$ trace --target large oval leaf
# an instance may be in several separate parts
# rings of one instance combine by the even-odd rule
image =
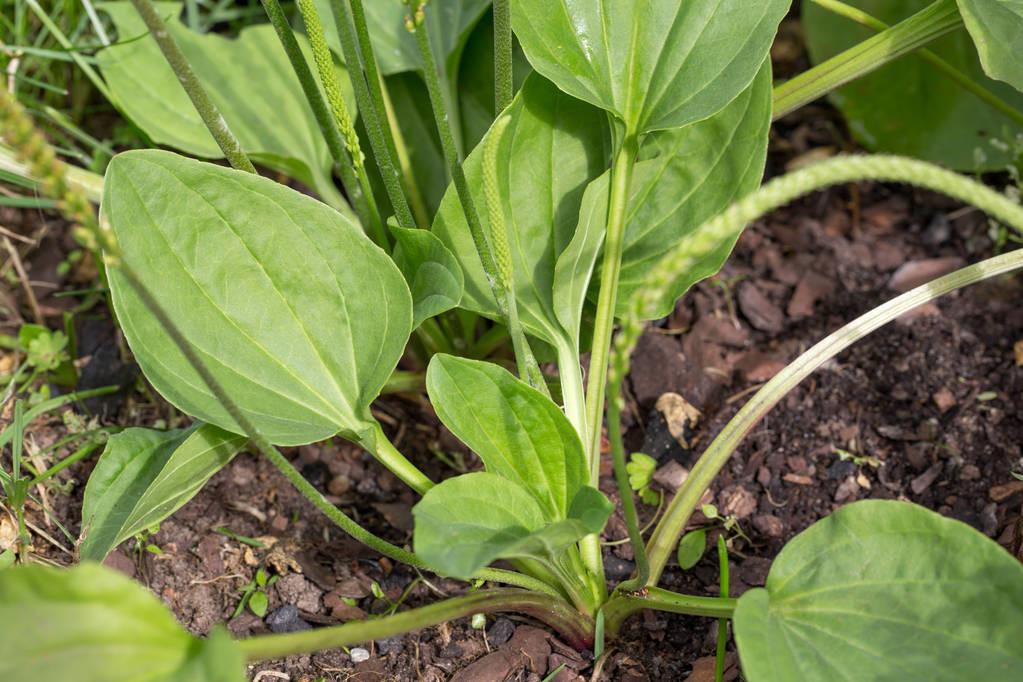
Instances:
[[[556,345],[569,337],[554,310],[555,263],[574,236],[585,185],[607,168],[605,114],[559,91],[553,84],[535,74],[530,76],[506,113],[511,118],[497,150],[498,188],[507,226],[515,277],[515,294],[521,321],[527,332]],[[450,188],[443,199],[432,229],[457,256],[465,274],[465,291],[462,306],[499,320],[501,315],[478,256],[456,193]],[[489,230],[482,176],[482,144],[466,159],[465,170],[485,230]],[[575,272],[587,281],[593,264],[579,264]]]
[[[512,4],[514,29],[532,66],[565,91],[610,112],[625,123],[626,131],[637,134],[682,126],[704,118],[721,109],[750,84],[766,58],[779,23],[787,12],[790,0],[564,0],[553,4],[548,0],[518,0]]]
[[[618,300],[618,314],[624,313],[632,294],[642,285],[649,270],[682,240],[692,236],[701,225],[759,186],[765,166],[772,108],[772,85],[770,64],[766,60],[754,83],[727,106],[711,117],[683,128],[655,133],[645,140],[634,174],[626,221]],[[668,314],[679,297],[693,285],[717,272],[724,263],[741,233],[741,228],[695,267],[680,275],[674,286],[666,292],[653,316],[658,318]],[[595,228],[603,231],[606,220],[608,174],[604,174],[587,189],[579,230],[579,235]],[[593,287],[591,297],[595,300],[597,292]]]
[[[477,472],[449,479],[429,490],[413,509],[415,518],[414,551],[431,567],[443,575],[467,579],[498,558],[532,558],[547,562],[556,561],[561,552],[583,537],[602,530],[613,508],[610,502],[594,488],[586,487],[580,490],[569,509],[568,516],[553,521],[545,514],[531,494],[518,483],[493,473]]]
[[[224,467],[245,444],[246,438],[209,425],[199,425],[191,429],[164,432],[141,428],[131,428],[111,438],[90,477],[84,493],[82,520],[83,538],[79,547],[79,559],[101,561],[120,543],[166,519],[195,495],[211,476]]]
[[[244,28],[235,40],[214,33],[198,34],[188,29],[178,18],[183,5],[178,2],[155,2],[156,7],[202,83],[252,160],[283,172],[315,188],[331,204],[347,212],[348,207],[335,188],[331,178],[332,158],[286,55],[271,25]],[[155,142],[204,158],[222,158],[222,152],[206,128],[187,95],[130,1],[103,4],[118,30],[120,42],[99,52],[98,59],[104,78],[117,100],[113,103]],[[348,78],[341,79],[344,90],[351,100]],[[304,37],[299,37],[301,47],[309,51]],[[258,86],[253,82],[252,74],[258,74]]]
[[[960,87],[918,56],[910,54],[842,87],[830,96],[842,112],[852,133],[861,144],[874,151],[907,155],[942,164],[957,170],[1002,170],[1010,159],[1004,151],[990,144],[992,138],[1010,141],[1023,130],[1010,119]],[[803,20],[810,58],[817,64],[872,36],[876,33],[811,3],[803,3]],[[937,40],[929,46],[936,54],[1019,110],[1023,111],[1023,94],[985,76],[969,33],[961,29]],[[889,24],[894,24],[931,4],[931,0],[846,0]],[[983,155],[979,164],[976,149]]]
[[[968,526],[909,503],[886,501],[864,501],[844,507],[800,534],[785,547],[772,566],[765,588],[752,590],[741,597],[735,614],[735,634],[745,676],[752,682],[798,682],[830,679],[958,681],[962,680],[1023,680],[1023,566],[996,544]]]
[[[957,0],[965,24],[977,48],[982,65],[989,76],[1007,82],[1023,92],[1023,0]]]
[[[79,682],[241,682],[244,678],[244,657],[224,631],[215,631],[209,640],[198,640],[179,626],[171,612],[151,593],[118,572],[90,563],[65,570],[29,565],[0,572],[0,679],[15,681],[65,680]]]
[[[408,288],[393,261],[348,220],[320,202],[261,177],[155,150],[119,154],[108,167],[102,210],[121,244],[125,262],[132,266],[249,420],[272,442],[284,445],[313,442],[339,433],[358,440],[371,430],[370,407],[402,354],[411,329],[412,305]],[[110,277],[115,310],[129,343],[148,379],[169,401],[188,414],[236,433],[242,430],[212,394],[151,313],[113,268]]]
[[[488,471],[512,480],[531,493],[548,518],[564,518],[575,495],[588,479],[583,447],[577,432],[559,407],[548,398],[496,364],[438,354],[431,359],[427,374],[427,391],[439,417],[448,429],[481,457]]]

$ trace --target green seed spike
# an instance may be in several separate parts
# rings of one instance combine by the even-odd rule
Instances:
[[[329,104],[343,138],[346,147],[356,168],[363,169],[365,159],[352,118],[343,98],[334,68],[333,59],[325,38],[323,27],[313,0],[298,0],[298,6],[307,30],[307,36],[311,46],[315,63]]]

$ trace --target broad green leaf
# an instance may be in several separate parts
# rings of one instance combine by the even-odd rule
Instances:
[[[524,557],[555,561],[561,552],[586,535],[601,531],[613,509],[609,501],[593,488],[582,488],[570,508],[570,516],[553,521],[547,517],[530,492],[517,483],[494,473],[476,472],[449,479],[429,490],[413,509],[415,519],[414,550],[425,561],[442,575],[466,579],[498,558]]]
[[[982,65],[989,76],[1013,85],[1018,90],[1023,91],[1023,0],[957,0],[965,24],[977,48]]]
[[[772,105],[771,65],[766,61],[754,82],[727,106],[713,116],[683,128],[655,133],[645,140],[634,174],[627,214],[618,298],[618,314],[624,313],[632,294],[642,286],[649,271],[664,255],[693,234],[704,223],[759,186],[765,166]],[[653,316],[657,318],[669,314],[676,302],[691,286],[717,272],[725,262],[741,232],[737,231],[696,267],[680,275],[674,286],[666,292]],[[603,231],[606,220],[608,173],[592,183],[585,196],[578,234],[583,235],[592,230]],[[594,286],[589,293],[595,301],[597,292]]]
[[[201,425],[191,429],[163,432],[140,428],[131,428],[111,438],[90,477],[85,491],[82,512],[83,539],[79,551],[81,560],[101,561],[119,544],[165,519],[191,499],[214,473],[226,465],[245,444],[245,437],[229,433],[211,425]]]
[[[1010,119],[955,83],[918,56],[910,54],[842,87],[830,97],[843,114],[854,137],[872,151],[907,155],[942,164],[957,170],[1002,170],[1011,159],[1003,150],[991,143],[995,139],[1010,143],[1023,130]],[[802,12],[808,50],[813,63],[819,63],[872,36],[875,32],[829,12],[813,3],[804,3]],[[928,47],[939,56],[1018,110],[1023,111],[1023,95],[1008,85],[988,78],[981,67],[973,42],[965,29],[960,29],[931,43]],[[894,24],[931,4],[931,0],[846,0],[851,4],[890,24]]]
[[[333,161],[291,66],[272,27],[267,24],[244,28],[235,40],[213,33],[197,34],[180,22],[181,2],[155,2],[156,6],[178,44],[251,160],[290,175],[314,188],[325,200],[346,212],[349,208],[333,184],[331,172]],[[146,27],[130,2],[110,2],[102,5],[118,30],[120,42],[101,51],[97,58],[104,77],[117,100],[113,103],[155,142],[204,158],[222,158],[222,154]],[[343,90],[351,101],[351,89],[347,76],[340,70]],[[311,64],[311,55],[305,38],[298,38]]]
[[[576,431],[559,407],[548,398],[496,364],[438,354],[433,357],[427,370],[427,391],[440,419],[449,430],[481,457],[488,471],[514,481],[531,494],[549,519],[564,518],[574,497],[588,479],[583,446]]]
[[[61,570],[37,565],[20,566],[0,573],[0,679],[16,681],[66,680],[77,682],[241,682],[245,679],[242,653],[224,632],[215,632],[206,642],[192,636],[179,625],[170,611],[151,593],[118,572],[88,562],[70,569]]]
[[[533,73],[506,112],[511,119],[498,147],[498,184],[509,237],[515,277],[515,291],[521,322],[529,333],[555,345],[577,345],[555,311],[555,266],[575,233],[582,196],[587,184],[607,168],[605,114],[563,93],[545,79]],[[493,318],[501,317],[477,254],[456,193],[449,188],[435,220],[433,230],[458,258],[465,274],[465,292],[461,306]],[[490,229],[482,185],[482,144],[467,159],[464,168],[486,231]],[[579,263],[572,270],[587,281],[593,263]]]
[[[435,235],[426,230],[402,228],[391,224],[391,231],[397,242],[392,258],[404,276],[412,295],[413,305],[413,328],[418,327],[424,320],[456,307],[461,299],[464,283],[462,271],[454,256]]]
[[[408,288],[395,263],[350,221],[318,201],[265,178],[157,151],[138,151],[117,155],[107,169],[102,211],[121,244],[125,262],[134,269],[248,419],[274,444],[289,445],[313,442],[339,433],[353,439],[367,438],[374,424],[368,410],[401,357],[411,329],[412,303]],[[241,430],[116,269],[110,269],[114,311],[147,378],[165,398],[190,415],[238,434]]]
[[[797,682],[832,679],[957,681],[962,680],[1023,680],[1023,565],[992,541],[968,526],[909,503],[871,500],[845,506],[800,534],[785,547],[772,566],[765,587],[749,591],[740,598],[733,624],[744,673],[751,682]]]
[[[779,23],[787,11],[791,0],[606,0],[518,0],[512,4],[514,29],[533,67],[571,95],[613,113],[634,134],[679,127],[698,121],[720,110],[749,85],[766,59]]]
[[[422,71],[422,64],[415,38],[405,28],[405,19],[410,13],[409,7],[400,0],[363,0],[370,37],[381,73],[387,75],[408,71]],[[463,46],[473,28],[490,5],[490,0],[434,0],[426,5],[426,21],[438,66],[446,73],[457,73],[457,66]],[[342,51],[331,7],[333,0],[316,0],[317,8],[325,29],[327,40],[336,54],[341,55]]]

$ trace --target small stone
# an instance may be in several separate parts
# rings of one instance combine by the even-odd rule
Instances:
[[[840,504],[857,498],[860,489],[855,476],[850,476],[841,483],[836,491],[834,498],[835,502]]]
[[[941,413],[943,414],[952,408],[957,404],[956,398],[949,389],[943,387],[932,396],[933,401]]]
[[[784,534],[784,525],[781,519],[771,514],[762,514],[753,517],[753,525],[759,532],[768,537],[778,538]]]
[[[509,641],[514,633],[516,625],[510,619],[502,617],[496,620],[487,631],[487,641],[493,647],[499,647]]]
[[[724,515],[733,516],[737,519],[745,519],[754,513],[757,508],[757,501],[755,496],[748,490],[745,487],[739,486],[731,490],[726,490],[721,493],[721,510]]]
[[[983,509],[981,514],[982,532],[989,537],[993,537],[997,534],[998,524],[997,511],[998,507],[997,503],[993,502],[986,505]]]
[[[283,514],[278,514],[271,520],[271,529],[277,533],[282,533],[286,531],[289,521],[287,516]]]
[[[785,321],[784,313],[773,303],[767,297],[753,282],[744,282],[739,288],[737,299],[739,308],[743,314],[754,328],[771,333],[776,333],[782,331]]]
[[[753,382],[763,382],[768,381],[785,368],[786,363],[777,357],[754,350],[745,355],[737,364],[736,368],[746,380]]]
[[[319,611],[320,603],[320,591],[307,580],[303,575],[296,573],[291,573],[279,579],[276,584],[276,590],[282,601],[287,604],[293,604],[300,610],[312,613]]]
[[[370,654],[367,649],[360,647],[355,647],[350,650],[350,656],[353,663],[361,663],[369,660]]]
[[[341,496],[348,492],[352,486],[351,480],[346,475],[339,475],[331,478],[331,479],[327,487],[329,494],[336,496]]]
[[[981,471],[976,465],[970,464],[966,464],[960,469],[959,476],[960,480],[965,481],[970,481],[979,480],[981,477]]]
[[[899,267],[888,282],[889,288],[902,293],[959,269],[965,266],[965,261],[958,257],[939,258],[911,261]]]
[[[943,464],[940,462],[936,462],[929,467],[925,472],[912,480],[910,486],[915,495],[919,495],[926,491],[940,475],[943,469]]]
[[[765,466],[760,466],[757,473],[757,481],[761,486],[765,487],[769,486],[772,479],[772,475],[770,470]]]
[[[652,480],[665,490],[671,492],[676,492],[687,479],[689,475],[690,471],[676,461],[672,460],[667,464],[658,468],[653,475]]]
[[[852,461],[846,460],[836,460],[828,469],[827,475],[830,480],[842,480],[850,476],[855,475],[856,467]]]
[[[265,622],[272,632],[280,634],[281,633],[297,632],[311,629],[311,625],[300,618],[299,611],[297,607],[291,604],[287,604],[271,612],[267,617]]]

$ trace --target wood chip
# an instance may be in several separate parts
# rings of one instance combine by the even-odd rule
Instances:
[[[942,462],[937,462],[929,467],[923,474],[913,479],[910,485],[912,490],[916,495],[920,495],[930,487],[938,477],[942,471],[944,466]]]
[[[1023,340],[1019,340],[1014,346],[1015,361],[1017,367],[1023,367]]]
[[[1007,499],[1016,493],[1023,492],[1023,481],[1013,481],[1008,483],[992,487],[989,492],[990,499],[996,502],[1001,502]]]
[[[790,473],[784,475],[783,478],[787,482],[800,485],[808,485],[806,486],[814,485],[813,479],[807,476]]]

